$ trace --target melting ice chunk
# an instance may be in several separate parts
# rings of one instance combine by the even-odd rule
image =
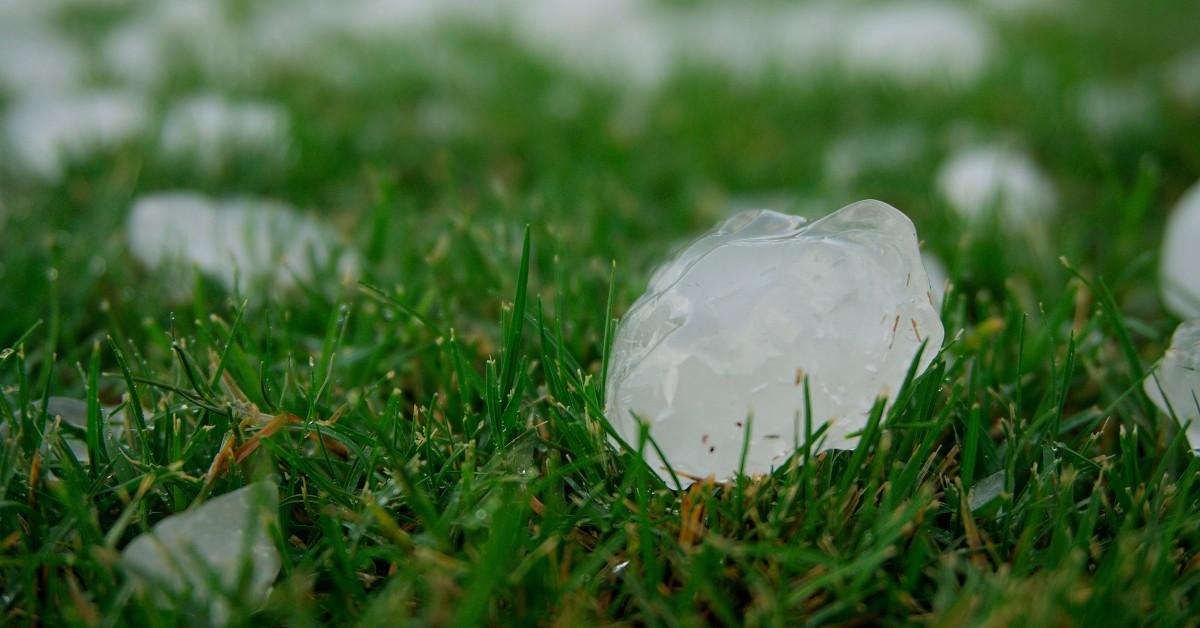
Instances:
[[[1022,152],[998,145],[983,145],[964,149],[952,155],[940,168],[937,175],[937,187],[946,201],[968,219],[978,219],[990,211],[996,211],[1001,221],[1015,227],[1025,226],[1038,221],[1055,211],[1057,204],[1057,195],[1052,183],[1031,158]]]
[[[1164,303],[1168,310],[1182,319],[1200,318],[1200,262],[1200,214],[1200,183],[1196,183],[1185,193],[1168,219],[1161,253],[1160,286]]]
[[[1200,451],[1200,318],[1180,324],[1173,334],[1170,345],[1155,371],[1144,382],[1144,389],[1148,397],[1168,416],[1172,410],[1182,423],[1191,422],[1187,429],[1186,438],[1191,449]]]
[[[702,237],[653,274],[648,291],[626,313],[616,337],[607,380],[607,416],[623,439],[637,447],[640,419],[675,471],[684,473],[680,481],[712,475],[725,480],[738,472],[744,442],[747,446],[744,472],[759,475],[783,464],[804,439],[804,377],[809,379],[814,430],[826,423],[829,428],[819,449],[854,448],[876,398],[896,395],[922,343],[929,343],[919,362],[923,371],[943,340],[943,328],[930,298],[930,285],[920,258],[914,226],[902,212],[882,202],[867,199],[809,224],[800,218],[769,211],[748,211],[734,216],[716,230]],[[670,483],[664,461],[647,445],[646,462]]]
[[[147,268],[156,269],[179,263],[213,277],[232,290],[239,280],[254,283],[266,280],[275,288],[285,289],[314,278],[316,271],[335,263],[340,277],[354,276],[357,268],[356,256],[348,252],[335,259],[337,240],[333,232],[323,225],[298,213],[289,207],[269,201],[245,199],[216,201],[194,193],[176,192],[157,194],[142,198],[133,208],[128,219],[128,238],[133,253]]]
[[[263,600],[280,569],[280,557],[267,529],[278,509],[278,490],[273,482],[258,482],[210,500],[191,510],[166,517],[150,530],[131,541],[122,553],[122,563],[134,580],[154,592],[156,598],[164,603],[172,596],[185,596],[207,608],[210,620],[217,625],[224,624],[228,616],[227,594],[252,603]]]

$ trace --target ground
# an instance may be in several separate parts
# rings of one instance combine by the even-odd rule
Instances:
[[[291,158],[282,166],[239,160],[205,176],[160,163],[136,142],[80,161],[52,183],[0,167],[0,422],[8,427],[0,459],[0,610],[7,625],[173,625],[186,601],[163,605],[131,587],[116,558],[132,537],[196,501],[273,473],[282,493],[275,538],[284,566],[267,600],[232,600],[234,624],[679,624],[1194,625],[1200,615],[1200,466],[1175,423],[1146,399],[1141,386],[1178,321],[1161,308],[1156,256],[1169,208],[1200,175],[1198,114],[1164,95],[1145,124],[1126,136],[1099,137],[1079,122],[1073,94],[1088,78],[1150,77],[1195,36],[1200,17],[1187,3],[1158,1],[1134,8],[1101,3],[1070,18],[996,19],[999,54],[992,69],[968,89],[929,90],[822,75],[798,82],[771,71],[745,81],[701,66],[684,68],[650,89],[572,71],[506,38],[466,27],[442,34],[454,57],[430,64],[402,42],[345,53],[345,67],[364,69],[371,80],[322,81],[281,73],[233,91],[283,102],[295,122]],[[869,425],[858,448],[795,461],[772,475],[672,490],[630,452],[613,449],[606,436],[603,365],[614,322],[641,293],[656,263],[740,206],[822,214],[862,198],[882,198],[911,216],[926,249],[946,262],[953,284],[942,310],[947,340],[936,361]],[[285,294],[263,287],[231,291],[197,274],[187,297],[137,262],[126,246],[125,215],[138,196],[166,188],[280,199],[345,233],[361,260],[362,277],[350,285],[322,275]],[[935,171],[952,144],[961,136],[1015,137],[1056,183],[1059,212],[1035,234],[964,224],[934,189]],[[50,396],[77,397],[105,407],[126,404],[135,437],[103,464],[79,465],[59,437],[70,433],[37,409]],[[825,148],[846,132],[909,125],[928,139],[928,148],[885,171],[833,184],[826,175]],[[55,17],[82,41],[115,13],[81,8]],[[153,93],[162,100],[192,91],[205,79],[185,68]],[[239,462],[222,455],[222,442],[247,453]]]

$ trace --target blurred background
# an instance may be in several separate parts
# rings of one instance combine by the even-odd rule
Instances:
[[[738,210],[762,207],[816,217],[862,197],[886,200],[914,218],[930,265],[955,280],[963,320],[981,319],[1001,301],[1033,313],[1058,299],[1071,272],[1058,258],[1109,281],[1136,331],[1157,337],[1166,328],[1155,285],[1156,254],[1168,211],[1200,174],[1200,3],[1173,1],[1004,0],[889,2],[726,2],[622,0],[0,0],[0,338],[6,346],[40,320],[51,320],[66,346],[83,348],[103,330],[162,329],[166,314],[195,295],[236,295],[261,305],[301,287],[296,302],[325,312],[356,278],[435,304],[462,329],[480,325],[485,339],[504,294],[510,296],[522,229],[533,224],[539,285],[557,288],[550,305],[585,329],[581,346],[598,330],[613,260],[617,261],[617,314],[637,297],[653,267],[682,242]],[[201,271],[194,277],[164,270],[171,262]]]

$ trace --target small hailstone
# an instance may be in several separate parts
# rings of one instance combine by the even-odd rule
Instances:
[[[1144,380],[1144,389],[1148,397],[1166,414],[1173,413],[1183,423],[1191,422],[1187,427],[1186,438],[1191,449],[1200,451],[1200,318],[1181,323],[1175,331],[1169,347],[1153,373]]]
[[[869,200],[853,204],[814,222],[770,211],[743,211],[691,245],[652,276],[648,290],[621,320],[607,377],[607,416],[623,439],[636,448],[641,419],[673,468],[686,479],[712,475],[724,480],[737,473],[744,440],[750,430],[744,470],[751,475],[765,473],[785,462],[804,438],[804,377],[809,379],[814,430],[826,423],[829,428],[817,450],[854,448],[877,397],[896,395],[922,343],[928,343],[919,365],[923,371],[940,347],[944,331],[930,297],[913,226],[905,215],[885,203]],[[667,482],[671,478],[658,454],[647,444],[646,461]]]
[[[20,167],[47,180],[59,180],[71,161],[82,159],[94,151],[107,150],[133,140],[144,130],[147,118],[146,108],[141,98],[130,93],[111,91],[98,91],[74,94],[36,96],[17,102],[5,117],[5,135],[11,153]]]
[[[1077,93],[1076,110],[1080,121],[1090,134],[1102,139],[1113,139],[1127,134],[1141,132],[1153,127],[1155,120],[1155,102],[1153,93],[1145,86],[1136,83],[1104,82],[1097,81],[1084,84]]]
[[[1178,56],[1168,64],[1165,73],[1165,79],[1168,92],[1179,103],[1194,110],[1200,110],[1200,48],[1196,48]]]
[[[1200,245],[1200,182],[1192,186],[1179,201],[1167,221],[1160,263],[1160,288],[1164,303],[1168,310],[1181,319],[1200,318]]]
[[[42,26],[32,25],[28,28],[7,30],[0,24],[0,90],[26,97],[37,94],[67,91],[77,86],[81,81],[84,71],[84,62],[79,49],[62,37]],[[6,19],[0,14],[0,20]]]
[[[255,101],[237,102],[227,100],[219,96],[210,94],[196,96],[177,103],[167,112],[160,137],[160,148],[166,157],[178,160],[188,160],[209,171],[216,170],[232,156],[243,155],[278,159],[285,151],[288,140],[289,122],[287,112],[275,104]]]
[[[278,490],[273,482],[258,482],[207,501],[194,509],[167,517],[129,543],[123,551],[121,562],[134,580],[155,593],[155,598],[165,604],[171,597],[190,593],[192,600],[207,608],[210,620],[217,625],[227,622],[229,610],[224,593],[228,593],[252,603],[264,600],[280,569],[280,556],[269,533],[269,527],[278,507]],[[244,581],[245,588],[239,590],[240,577],[247,565],[249,577]],[[214,591],[213,578],[220,587]]]
[[[971,511],[978,510],[1000,496],[1004,489],[1005,483],[1005,472],[1001,470],[981,479],[971,488],[968,504]]]
[[[146,267],[157,269],[179,263],[213,277],[232,291],[240,278],[251,283],[265,280],[280,290],[313,279],[315,271],[334,263],[341,278],[350,278],[357,273],[357,259],[348,251],[335,260],[337,237],[328,228],[284,205],[264,200],[241,199],[216,201],[194,193],[176,192],[151,195],[138,200],[128,218],[127,231],[131,251]]]
[[[908,167],[924,155],[927,145],[926,136],[917,126],[902,125],[856,132],[838,137],[827,148],[824,155],[824,166],[827,178],[834,184],[840,186],[851,185],[867,175],[885,172],[896,172]]]
[[[937,188],[948,203],[970,220],[980,218],[994,209],[1003,221],[1015,226],[1023,226],[1037,222],[1057,209],[1057,195],[1053,184],[1032,159],[1024,153],[998,145],[986,145],[966,148],[954,154],[939,168],[936,178]]]
[[[922,86],[942,84],[954,87],[972,83],[982,75],[990,61],[993,37],[985,22],[970,11],[952,3],[917,1],[871,7],[849,26],[843,46],[844,62],[849,73],[865,77],[889,79],[901,85]]]

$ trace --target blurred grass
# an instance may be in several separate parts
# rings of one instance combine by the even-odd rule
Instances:
[[[575,76],[508,40],[469,29],[443,33],[453,59],[405,43],[340,51],[370,79],[343,86],[283,73],[233,92],[281,101],[294,117],[293,161],[283,170],[238,162],[207,178],[154,161],[149,146],[130,146],[76,165],[61,183],[42,186],[0,168],[0,346],[0,419],[10,430],[0,456],[0,608],[10,624],[176,624],[182,617],[132,592],[112,560],[112,549],[193,500],[225,434],[238,434],[237,390],[267,412],[292,412],[303,422],[265,442],[265,461],[278,473],[283,494],[278,540],[285,567],[264,610],[236,606],[236,623],[750,624],[843,623],[1194,625],[1200,614],[1200,494],[1197,461],[1142,396],[1140,380],[1174,327],[1156,299],[1155,258],[1166,210],[1200,174],[1200,126],[1195,115],[1163,100],[1149,129],[1114,142],[1095,140],[1075,120],[1072,95],[1084,79],[1147,76],[1197,35],[1197,8],[1180,2],[1090,4],[1067,19],[998,22],[1004,53],[982,84],[960,94],[841,82],[835,72],[803,85],[772,74],[748,83],[691,66],[650,94]],[[650,270],[678,243],[715,223],[737,199],[767,196],[834,209],[857,198],[883,198],[912,216],[927,247],[947,261],[956,285],[944,308],[949,347],[856,453],[832,452],[764,479],[671,492],[631,454],[611,451],[602,432],[601,366],[610,284],[617,315],[641,293]],[[349,234],[364,257],[365,283],[383,292],[315,286],[281,300],[265,294],[229,295],[203,277],[191,302],[178,302],[130,258],[123,239],[124,215],[138,194],[175,188],[273,197],[315,213]],[[1041,247],[995,229],[969,230],[931,190],[932,174],[959,134],[1017,136],[1059,184],[1062,211]],[[66,461],[33,401],[59,394],[119,404],[129,392],[117,356],[124,356],[151,431],[98,471]],[[897,171],[836,188],[823,177],[823,148],[844,132],[914,123],[931,137],[929,151]],[[967,504],[972,485],[998,472],[1005,481],[1000,497],[973,510]],[[162,103],[203,86],[201,75],[184,68],[155,95]],[[84,41],[105,17],[65,11],[61,21]],[[207,382],[220,361],[229,383],[198,391],[183,355]],[[529,233],[528,299],[517,298],[525,233]],[[249,470],[236,469],[211,488],[217,494],[242,485]],[[463,126],[424,126],[440,106]],[[130,507],[131,525],[111,543],[104,536]],[[92,355],[99,356],[97,385],[88,385]],[[438,69],[462,65],[478,77]]]

